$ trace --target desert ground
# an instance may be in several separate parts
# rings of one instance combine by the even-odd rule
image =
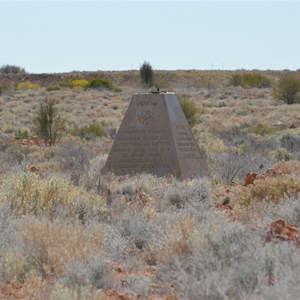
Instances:
[[[77,72],[58,74],[0,74],[0,299],[127,299],[299,299],[300,292],[300,103],[289,105],[275,97],[276,88],[281,76],[288,71],[182,71],[162,71],[156,70],[153,87],[146,87],[141,83],[139,71]],[[157,177],[145,173],[121,176],[101,172],[114,139],[133,93],[154,91],[156,87],[175,93],[179,99],[186,98],[198,106],[197,122],[192,130],[198,144],[205,152],[210,173],[208,177],[181,181],[171,176]],[[41,138],[36,137],[35,118],[42,102],[50,97],[55,100],[57,110],[65,122],[65,128],[53,146],[46,145]],[[231,84],[232,76],[237,73],[253,73],[262,75],[270,81],[269,87],[244,87]],[[79,81],[78,86],[70,85],[74,80],[91,80],[102,77],[111,81],[114,89],[84,89]],[[76,133],[93,123],[97,123],[104,131],[99,137],[91,132],[84,136]]]

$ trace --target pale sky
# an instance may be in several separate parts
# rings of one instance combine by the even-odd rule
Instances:
[[[0,65],[11,64],[23,67],[29,72],[40,73],[65,72],[73,71],[120,70],[138,69],[146,60],[157,70],[197,69],[201,70],[222,69],[232,70],[239,69],[300,69],[300,1],[95,1],[0,1]]]

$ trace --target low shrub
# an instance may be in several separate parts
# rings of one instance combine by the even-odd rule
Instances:
[[[291,104],[298,103],[300,102],[300,78],[297,76],[293,74],[286,74],[281,77],[277,86],[274,90],[274,95],[276,99],[282,100],[289,105]]]
[[[271,84],[270,80],[266,77],[260,74],[256,73],[246,73],[248,74],[244,74],[242,78],[242,86],[245,88],[255,88],[253,87],[260,88],[266,88],[271,86]]]
[[[280,139],[280,143],[282,147],[286,148],[289,152],[293,153],[294,152],[299,152],[300,150],[300,134],[294,134],[288,133],[283,135],[282,135]]]
[[[82,226],[81,222],[74,220],[68,222],[56,219],[51,221],[46,218],[35,218],[30,215],[25,218],[25,223],[19,233],[20,237],[23,242],[23,253],[29,270],[33,270],[45,278],[51,275],[62,276],[65,274],[71,285],[73,282],[75,274],[69,269],[73,261],[82,262],[88,261],[98,253],[100,244],[103,237],[103,232],[99,226]]]
[[[242,86],[242,75],[240,74],[234,74],[230,77],[229,81],[229,85],[236,86],[236,87],[238,86]]]
[[[60,145],[58,149],[56,154],[55,159],[59,164],[61,170],[69,175],[73,184],[79,185],[81,176],[89,170],[90,166],[90,161],[92,157],[91,151],[82,145],[74,142],[69,142]]]
[[[273,151],[271,151],[271,155],[277,159],[279,161],[283,160],[287,161],[291,159],[291,155],[287,149],[282,147],[279,147],[279,148]]]
[[[229,80],[229,85],[236,86],[241,86],[244,88],[267,88],[271,86],[271,81],[265,76],[258,73],[250,73],[238,74],[238,73],[232,75]]]
[[[13,215],[22,215],[31,214],[42,217],[47,216],[50,218],[54,218],[59,208],[64,210],[67,215],[76,216],[78,212],[78,207],[79,199],[85,199],[80,204],[86,212],[97,210],[100,214],[104,211],[103,200],[98,196],[91,195],[82,188],[74,186],[68,181],[60,177],[56,176],[46,179],[42,179],[38,176],[34,174],[20,173],[21,174],[12,175],[6,178],[5,179],[0,188],[0,202],[7,202]]]
[[[15,134],[15,139],[30,139],[32,135],[31,136],[30,132],[25,129],[19,129]]]
[[[205,201],[209,200],[209,186],[208,182],[204,179],[196,179],[182,182],[175,181],[166,188],[163,198],[161,201],[161,205],[163,209],[172,206],[178,209],[189,207],[196,207]]]
[[[57,83],[56,85],[52,85],[46,88],[47,93],[48,92],[61,90],[61,85],[60,87]]]
[[[30,81],[26,81],[24,82],[20,82],[17,86],[17,90],[37,90],[41,88],[41,86],[40,85],[36,83],[31,83]]]
[[[231,151],[227,152],[223,152],[217,153],[219,152],[211,153],[209,155],[209,166],[213,175],[218,179],[224,183],[229,184],[237,180],[239,181],[243,179],[243,177],[250,167],[252,168],[252,162],[249,155],[245,153],[239,153],[235,151]]]
[[[285,195],[290,196],[297,196],[300,192],[300,181],[291,176],[286,175],[282,175],[274,178],[270,178],[260,179],[256,180],[254,185],[250,185],[245,188],[242,193],[241,198],[241,203],[244,205],[248,205],[252,202],[255,201],[270,200],[276,203],[283,199]]]
[[[179,102],[183,111],[184,114],[190,126],[190,127],[194,127],[197,123],[199,115],[201,111],[201,110],[197,105],[195,102],[186,98],[183,97],[179,99]]]
[[[83,126],[71,129],[70,132],[71,135],[75,136],[79,136],[87,140],[90,140],[96,137],[101,137],[106,134],[104,130],[100,124],[96,122],[93,122],[88,125]]]
[[[97,89],[98,89],[103,90],[101,89],[108,90],[113,90],[113,84],[111,80],[104,78],[97,78],[90,80],[88,86],[87,84],[86,88]]]
[[[260,123],[248,128],[248,132],[252,134],[259,135],[263,136],[272,134],[276,132],[281,130],[281,129],[275,126],[264,124],[260,124]]]

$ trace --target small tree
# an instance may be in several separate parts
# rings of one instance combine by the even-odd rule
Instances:
[[[300,79],[294,75],[290,74],[281,77],[279,81],[278,85],[275,91],[275,97],[280,100],[282,100],[289,105],[300,101]]]
[[[39,109],[37,113],[37,116],[35,120],[36,126],[36,130],[38,135],[43,138],[48,145],[51,146],[55,145],[56,141],[58,137],[65,128],[65,120],[61,118],[59,114],[58,115],[58,110],[55,106],[55,100],[51,98],[47,98],[45,102],[41,104]]]
[[[15,65],[3,65],[0,69],[0,73],[3,74],[11,74],[26,73],[25,69]]]
[[[140,69],[140,75],[142,83],[146,85],[147,87],[151,87],[153,84],[153,79],[154,73],[152,67],[148,62],[144,62]]]

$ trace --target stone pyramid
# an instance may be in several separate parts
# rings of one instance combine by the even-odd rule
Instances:
[[[200,150],[190,128],[175,94],[173,93],[158,93],[134,94],[119,129],[104,167],[104,172],[112,172],[118,175],[146,172],[155,174],[157,176],[162,176],[170,174],[182,179],[204,176],[208,176],[208,169],[204,153]]]

